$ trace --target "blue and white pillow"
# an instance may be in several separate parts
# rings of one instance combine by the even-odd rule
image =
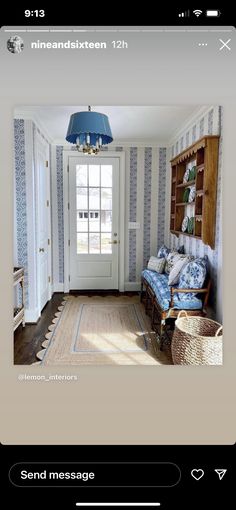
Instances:
[[[157,258],[163,258],[167,259],[167,257],[171,250],[168,248],[163,244],[160,248],[157,254]]]
[[[196,258],[190,262],[181,270],[179,280],[179,288],[194,288],[199,289],[203,287],[206,278],[207,272],[207,257],[202,258]],[[196,295],[196,293],[189,293],[189,297]],[[187,296],[185,294],[185,299]]]

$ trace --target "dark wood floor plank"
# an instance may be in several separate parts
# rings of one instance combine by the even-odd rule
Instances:
[[[48,331],[48,328],[52,322],[52,320],[60,305],[63,300],[64,294],[62,293],[55,293],[52,298],[43,309],[42,314],[37,324],[26,324],[24,329],[21,324],[14,333],[14,364],[19,365],[31,364],[37,361],[36,353],[40,351],[42,343],[45,339],[45,335]]]

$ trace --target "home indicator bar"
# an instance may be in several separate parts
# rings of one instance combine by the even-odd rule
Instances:
[[[90,503],[86,502],[80,502],[76,503],[77,508],[78,507],[159,507],[161,504],[158,502],[150,502],[146,503],[142,502],[141,503],[133,502],[105,502],[107,503],[101,502],[96,502]]]

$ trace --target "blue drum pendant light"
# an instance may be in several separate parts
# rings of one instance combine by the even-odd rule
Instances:
[[[113,139],[109,122],[107,115],[100,113],[91,111],[91,107],[89,105],[88,111],[78,112],[71,115],[67,133],[66,140],[71,143],[76,145],[77,150],[86,154],[97,154],[100,150],[102,146],[111,143]]]

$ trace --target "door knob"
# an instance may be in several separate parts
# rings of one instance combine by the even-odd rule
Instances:
[[[119,241],[115,240],[108,243],[109,244],[118,244],[118,242]]]
[[[39,248],[39,252],[44,252],[45,251],[44,248]]]

